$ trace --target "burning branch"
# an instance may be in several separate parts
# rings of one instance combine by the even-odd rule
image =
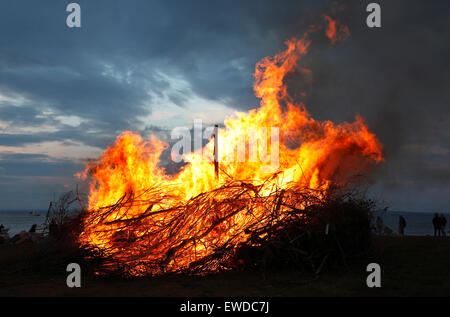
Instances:
[[[295,188],[281,189],[269,183],[259,187],[251,186],[242,181],[233,181],[214,190],[199,195],[184,203],[153,211],[153,206],[160,204],[166,199],[170,199],[163,191],[153,188],[138,196],[130,193],[122,197],[116,204],[90,212],[90,221],[94,224],[81,237],[88,238],[95,236],[96,244],[106,256],[112,259],[104,268],[113,271],[121,269],[132,275],[175,273],[203,273],[237,268],[243,265],[250,267],[256,266],[259,259],[248,260],[244,250],[251,248],[273,247],[280,250],[280,240],[287,245],[282,246],[294,254],[296,259],[313,263],[315,257],[309,252],[301,249],[305,234],[317,231],[324,232],[326,221],[323,217],[330,216],[318,211],[323,207],[325,195],[330,195],[323,189]],[[130,216],[128,211],[135,207],[143,208],[144,212],[138,216]],[[272,190],[268,195],[261,195],[269,186]],[[324,265],[322,262],[315,270],[318,274]],[[322,256],[320,261],[326,261]]]

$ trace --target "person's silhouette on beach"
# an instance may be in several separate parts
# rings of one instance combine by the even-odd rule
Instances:
[[[434,236],[440,236],[440,224],[441,220],[438,214],[439,213],[435,213],[432,221],[434,229]]]
[[[379,216],[377,216],[376,221],[376,229],[378,234],[381,235],[382,235],[384,226],[382,218]]]
[[[57,234],[58,226],[54,218],[53,218],[50,223],[49,228],[49,234],[51,237],[55,237]]]
[[[443,237],[446,237],[446,231],[444,230],[446,230],[445,226],[446,228],[447,221],[443,213],[442,215],[441,213],[440,218],[440,229]]]
[[[37,224],[33,224],[29,231],[29,233],[35,233],[36,232]]]
[[[399,235],[402,236],[404,235],[404,229],[406,226],[406,221],[404,217],[403,216],[399,216]]]

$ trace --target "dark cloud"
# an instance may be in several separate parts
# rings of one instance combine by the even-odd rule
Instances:
[[[314,45],[303,63],[313,71],[313,84],[306,99],[307,107],[314,117],[321,120],[330,119],[336,122],[349,121],[358,113],[363,116],[384,145],[386,161],[377,172],[378,189],[385,187],[384,193],[394,208],[420,210],[428,203],[427,211],[434,206],[450,206],[450,199],[446,198],[450,188],[450,182],[448,162],[450,158],[450,111],[448,107],[450,100],[450,74],[449,69],[450,35],[446,30],[449,19],[449,4],[443,1],[428,3],[421,1],[382,1],[382,28],[370,29],[365,26],[365,7],[370,1],[362,1],[357,3],[349,3],[341,18],[350,28],[351,36],[347,41],[331,46]],[[414,205],[415,195],[420,195],[421,204]],[[409,194],[410,203],[404,198]],[[397,193],[401,199],[395,199]]]
[[[23,126],[24,125],[39,125],[43,124],[47,122],[47,118],[37,117],[40,113],[38,110],[30,106],[21,107],[11,106],[0,106],[0,116],[1,120],[6,121],[14,122],[14,124]]]
[[[0,167],[3,176],[30,177],[34,176],[51,177],[61,177],[65,175],[72,175],[79,171],[83,166],[82,162],[75,163],[71,160],[63,159],[57,159],[51,158],[46,155],[32,154],[1,154]]]

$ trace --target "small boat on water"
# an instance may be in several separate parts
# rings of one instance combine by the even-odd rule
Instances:
[[[30,211],[29,214],[31,216],[40,216],[40,213],[34,211]]]

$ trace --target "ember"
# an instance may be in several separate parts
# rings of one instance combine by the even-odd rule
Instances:
[[[84,229],[79,238],[82,245],[96,248],[111,260],[110,269],[122,268],[129,275],[159,274],[170,272],[210,272],[236,267],[236,253],[243,245],[257,246],[280,228],[292,223],[308,226],[312,222],[311,211],[329,197],[332,188],[345,186],[368,173],[375,164],[383,160],[382,147],[375,135],[371,133],[361,117],[357,116],[355,122],[336,125],[329,121],[319,122],[312,118],[302,103],[298,103],[288,94],[285,82],[286,76],[296,70],[300,60],[310,47],[309,33],[305,33],[303,38],[286,40],[287,49],[272,57],[266,57],[256,64],[254,90],[257,97],[261,99],[260,108],[237,114],[226,119],[217,139],[213,139],[201,150],[185,155],[186,164],[177,175],[169,175],[158,164],[160,156],[167,145],[153,137],[145,142],[139,134],[124,131],[117,139],[115,144],[108,148],[97,162],[86,167],[84,177],[91,176],[89,206],[84,219]],[[278,170],[269,172],[271,163],[260,154],[256,160],[250,160],[247,152],[243,163],[228,158],[235,157],[236,143],[243,138],[253,145],[268,144],[268,150],[275,151],[268,141],[267,133],[259,132],[251,139],[245,134],[250,130],[266,131],[265,127],[276,127],[280,130]],[[326,16],[325,31],[332,43],[347,36],[349,30]],[[219,164],[214,164],[214,145],[217,141]]]

